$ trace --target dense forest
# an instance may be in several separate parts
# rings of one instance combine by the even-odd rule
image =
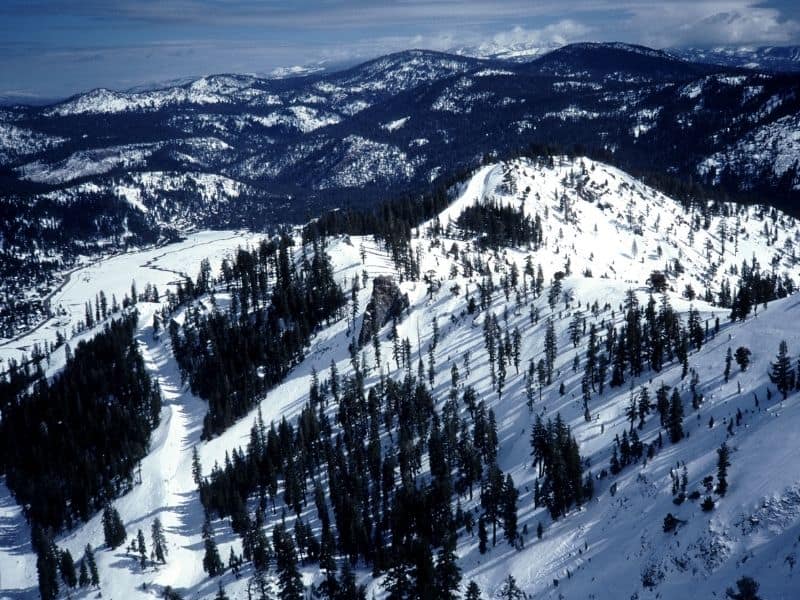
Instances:
[[[30,390],[18,385],[15,394],[4,394],[0,427],[0,466],[6,475],[6,482],[30,519],[43,526],[59,529],[72,527],[76,520],[86,520],[107,502],[131,486],[136,465],[147,453],[151,432],[159,422],[161,399],[158,382],[150,380],[134,336],[138,315],[133,311],[121,318],[112,320],[92,340],[80,342],[68,357],[64,369],[50,380],[43,378],[36,381]],[[13,372],[5,375],[5,384],[9,386],[21,378]]]
[[[510,206],[501,205],[493,201],[487,201],[465,208],[457,219],[456,225],[467,234],[468,239],[478,235],[478,242],[484,247],[496,249],[502,246],[509,246],[516,247],[523,246],[537,249],[541,243],[543,237],[541,220],[537,214],[533,220],[525,214],[523,210]]]
[[[288,371],[300,361],[311,334],[321,325],[339,316],[344,302],[344,295],[334,280],[330,263],[325,251],[324,238],[313,244],[311,256],[303,255],[298,266],[293,258],[291,237],[283,235],[273,240],[263,242],[252,251],[240,249],[233,260],[224,262],[219,286],[230,294],[231,301],[225,310],[214,307],[205,311],[198,305],[189,308],[181,327],[175,319],[170,321],[169,330],[176,359],[193,392],[209,402],[209,410],[204,422],[203,437],[209,438],[219,433],[248,411],[267,389],[282,380]],[[212,291],[209,268],[204,265],[196,284],[188,295],[193,296]]]

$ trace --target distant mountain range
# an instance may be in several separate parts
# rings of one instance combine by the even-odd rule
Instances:
[[[800,46],[791,46],[733,47],[723,46],[708,49],[698,48],[669,49],[672,53],[686,60],[716,64],[727,66],[781,72],[800,72]]]
[[[795,211],[800,193],[800,75],[694,62],[665,51],[627,44],[582,43],[564,46],[525,62],[416,50],[387,55],[344,70],[279,79],[235,74],[213,75],[160,88],[121,92],[100,88],[48,106],[19,106],[0,109],[0,235],[6,263],[53,253],[60,258],[172,237],[188,228],[271,227],[278,223],[302,221],[331,208],[373,206],[381,200],[425,192],[492,157],[504,157],[551,148],[587,153],[639,173],[682,182],[684,195],[701,195],[689,187],[699,182],[733,194]]]
[[[663,50],[679,58],[692,62],[700,62],[718,65],[781,72],[800,72],[800,46],[718,46],[709,48],[691,47],[683,47],[667,48]],[[508,60],[520,62],[530,61],[561,47],[561,44],[532,42],[521,42],[506,44],[492,41],[472,46],[454,47],[449,51],[455,54],[479,58]]]

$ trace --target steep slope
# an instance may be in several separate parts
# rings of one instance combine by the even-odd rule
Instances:
[[[304,360],[257,407],[265,422],[295,421],[308,399],[314,370],[324,380],[332,361],[343,378],[354,373],[347,342],[357,336],[377,275],[393,277],[411,304],[397,326],[399,337],[412,341],[413,362],[434,360],[431,390],[441,412],[449,394],[452,366],[459,369],[458,396],[468,384],[495,414],[499,442],[498,465],[517,485],[521,549],[510,546],[498,531],[498,544],[481,555],[476,537],[459,528],[457,552],[465,581],[476,580],[487,597],[495,597],[509,573],[526,593],[545,598],[651,598],[720,597],[743,573],[760,581],[765,598],[791,598],[799,583],[794,568],[800,532],[800,464],[792,454],[799,441],[800,394],[793,392],[783,401],[767,375],[781,339],[786,339],[794,364],[800,345],[796,296],[775,301],[742,322],[728,323],[729,309],[691,296],[688,286],[717,304],[724,279],[737,288],[743,261],[775,272],[782,287],[800,274],[792,249],[799,232],[796,220],[783,214],[758,207],[695,205],[691,212],[615,168],[585,159],[555,159],[551,162],[522,160],[483,166],[454,194],[450,207],[413,233],[411,255],[418,257],[421,279],[406,279],[382,244],[371,238],[341,237],[327,242],[335,276],[347,289],[355,279],[367,282],[358,293],[354,320],[342,319],[316,332]],[[104,597],[144,598],[171,585],[187,597],[212,597],[221,582],[231,598],[245,598],[252,569],[246,564],[240,580],[229,572],[213,582],[202,574],[201,510],[191,479],[191,448],[196,445],[206,475],[234,449],[248,447],[256,410],[210,442],[198,440],[205,405],[182,386],[166,336],[154,341],[151,328],[153,305],[143,304],[139,338],[150,371],[160,378],[167,399],[161,424],[142,469],[142,484],[117,502],[129,533],[148,528],[155,514],[165,523],[170,553],[166,567],[139,569],[136,556],[103,548],[99,516],[56,541],[79,557],[87,541],[97,546]],[[686,377],[678,360],[667,361],[661,371],[625,377],[624,385],[591,393],[586,421],[581,386],[588,334],[580,331],[577,346],[570,341],[572,321],[597,326],[602,338],[609,323],[619,327],[626,321],[622,306],[630,289],[645,307],[655,271],[666,275],[666,298],[685,322],[693,304],[707,329],[701,349],[689,352]],[[531,467],[530,431],[537,415],[546,420],[559,415],[570,426],[594,484],[594,498],[556,521],[532,500],[537,470]],[[4,487],[0,509],[6,532],[0,551],[3,586],[13,598],[35,597],[35,561],[23,542],[26,526]],[[481,206],[514,207],[542,223],[539,245],[491,246],[485,232],[476,234],[463,227],[462,212]],[[686,409],[685,440],[672,444],[653,413],[641,428],[631,428],[625,412],[631,393],[647,386],[652,397],[662,383],[678,390]],[[493,314],[503,330],[521,332],[520,373],[509,363],[505,386],[499,394],[485,344],[484,326]],[[391,324],[379,333],[380,373],[372,345],[360,350],[369,389],[386,377],[400,381],[406,372],[392,358]],[[633,430],[653,451],[614,474],[608,474],[614,439]],[[553,385],[530,384],[525,372],[544,355],[547,324],[552,321],[557,344]],[[716,474],[716,450],[724,440],[732,449],[729,488],[724,498],[705,490],[703,478]],[[703,513],[699,499],[673,503],[672,476],[680,477],[684,463],[687,470],[686,491],[715,497],[715,510]],[[243,548],[227,519],[217,519],[212,525],[222,558]],[[728,382],[723,376],[726,348],[749,347],[753,359],[745,372],[734,364]],[[357,564],[358,579],[368,585],[368,596],[384,597],[383,577],[373,580],[367,565]],[[545,288],[537,298],[531,290],[534,277],[524,275],[527,258],[543,270]],[[292,510],[283,516],[280,494],[276,511],[266,511],[266,531],[285,518],[290,529],[295,519]],[[468,311],[490,276],[496,285],[484,309]],[[458,497],[462,511],[481,512],[478,490]],[[323,579],[314,562],[301,567],[305,585]],[[311,501],[301,515],[319,536],[319,518]],[[668,511],[682,521],[675,532],[664,533],[662,525]],[[179,270],[191,270],[193,251],[179,260]],[[220,288],[215,301],[224,309],[231,295]],[[337,405],[330,403],[327,412],[338,433]],[[380,436],[384,452],[394,447],[388,433]],[[418,477],[423,485],[430,476],[425,461]],[[459,415],[468,420],[468,409],[459,402]],[[299,262],[304,251],[298,246],[293,254]],[[692,396],[703,398],[693,409]],[[541,522],[542,539],[534,533]]]

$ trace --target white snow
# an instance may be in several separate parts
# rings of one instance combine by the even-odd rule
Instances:
[[[55,184],[68,182],[79,178],[106,173],[117,168],[128,169],[143,166],[150,155],[163,145],[160,143],[115,146],[76,152],[64,159],[55,163],[49,163],[41,160],[21,166],[16,169],[22,178],[34,182]]]
[[[393,145],[382,143],[355,135],[350,135],[345,138],[339,146],[343,156],[337,161],[335,172],[328,177],[323,179],[315,186],[319,189],[325,189],[333,187],[357,187],[371,182],[382,181],[404,181],[409,179],[413,176],[420,161],[418,157],[410,159],[405,152]]]
[[[203,106],[203,105],[226,104],[235,101],[269,105],[274,103],[275,96],[253,85],[258,81],[254,77],[238,75],[222,75],[201,78],[186,86],[169,87],[164,89],[128,92],[121,92],[100,88],[56,105],[44,113],[49,116],[66,116],[84,114],[112,114],[133,111],[155,111],[169,106],[186,104]]]
[[[399,119],[385,123],[381,127],[386,130],[390,132],[394,131],[403,127],[408,121],[411,117],[404,117]]]
[[[576,310],[591,323],[621,323],[619,304],[629,288],[646,302],[646,278],[678,258],[685,270],[670,279],[669,300],[684,315],[691,303],[680,294],[689,282],[699,292],[717,289],[722,277],[754,256],[762,266],[799,277],[800,271],[790,248],[798,235],[797,221],[783,214],[765,218],[758,207],[729,207],[728,217],[713,216],[708,229],[688,230],[693,216],[666,197],[614,168],[585,159],[555,159],[552,166],[521,160],[481,167],[455,192],[452,204],[437,217],[444,235],[432,239],[425,224],[411,238],[423,272],[443,284],[429,296],[428,286],[419,280],[400,283],[412,304],[398,331],[425,351],[430,342],[432,318],[439,322],[434,392],[440,402],[446,397],[452,363],[496,414],[500,440],[499,464],[520,490],[519,527],[528,527],[521,552],[502,541],[485,555],[478,554],[476,537],[461,534],[457,551],[465,582],[474,578],[487,598],[495,598],[506,575],[512,573],[529,597],[552,599],[567,598],[719,598],[743,573],[755,577],[768,600],[794,599],[800,578],[786,559],[797,554],[800,529],[800,392],[767,400],[768,370],[781,338],[787,340],[794,362],[800,349],[800,307],[795,296],[771,304],[743,323],[728,324],[728,311],[694,299],[703,319],[721,318],[722,329],[689,357],[689,366],[698,372],[705,401],[696,412],[686,402],[687,381],[673,361],[657,374],[647,371],[634,385],[674,385],[685,395],[687,439],[674,446],[667,441],[652,460],[625,468],[617,478],[596,480],[595,499],[553,524],[544,508],[533,509],[529,433],[534,416],[526,408],[523,378],[511,369],[502,399],[491,387],[481,325],[489,311],[523,332],[522,365],[541,356],[546,318],[554,318],[559,350],[555,365],[566,388],[563,396],[551,385],[532,409],[546,418],[560,414],[571,427],[595,476],[607,465],[614,437],[628,428],[624,415],[629,393],[628,383],[591,398],[592,422],[584,421],[580,395],[581,371],[571,371],[575,351],[567,338],[567,326]],[[143,304],[138,338],[149,368],[160,380],[166,401],[160,426],[142,468],[143,482],[116,503],[130,532],[148,527],[156,514],[164,521],[170,552],[168,566],[141,573],[130,556],[103,548],[98,516],[57,541],[78,556],[86,542],[96,545],[104,598],[151,598],[158,586],[173,585],[188,598],[211,598],[221,581],[231,598],[246,599],[246,578],[236,581],[229,572],[213,582],[201,573],[201,509],[191,480],[190,449],[197,444],[206,473],[233,448],[246,446],[255,411],[209,443],[198,442],[205,405],[182,387],[166,336],[154,341],[150,327],[154,306]],[[147,280],[166,286],[174,274],[152,269],[158,267],[190,272],[201,257],[210,253],[215,269],[222,254],[248,239],[237,234],[206,234],[180,245],[121,257],[86,270],[87,281],[78,276],[63,296],[80,317],[84,301],[98,289],[127,291],[132,274],[141,290]],[[528,255],[543,268],[546,281],[572,263],[563,288],[573,299],[550,310],[545,295],[522,302],[497,290],[488,312],[467,315],[466,294],[476,295],[478,279],[465,277],[450,251],[452,246],[487,263],[496,281],[515,263],[521,268]],[[481,252],[455,228],[455,221],[464,208],[489,197],[541,216],[545,239],[542,249],[514,248]],[[265,420],[295,419],[307,398],[312,367],[324,375],[333,359],[341,376],[351,372],[346,323],[343,319],[320,331],[311,341],[308,357],[259,403]],[[0,569],[3,587],[16,599],[35,597],[36,572],[25,523],[4,485],[0,485]],[[732,450],[729,492],[711,513],[702,513],[697,502],[672,503],[670,471],[681,460],[687,464],[690,490],[699,488],[704,477],[715,472],[716,449],[726,438],[726,425],[740,408],[744,419],[727,442]],[[328,245],[336,278],[347,286],[354,277],[396,273],[390,258],[372,238],[342,237]],[[741,345],[752,349],[752,365],[743,373],[734,365],[729,383],[722,379],[725,349]],[[242,545],[225,521],[213,523],[222,556]],[[668,511],[687,522],[674,534],[664,534],[661,522]],[[651,416],[639,435],[648,444],[658,436],[658,417]],[[361,564],[358,576],[369,585],[367,597],[386,595]],[[372,291],[369,284],[359,292],[360,319]],[[650,591],[641,587],[644,572],[651,572],[658,585]],[[385,329],[380,336],[383,357],[392,357]],[[314,566],[305,566],[304,582],[320,579]],[[383,370],[390,377],[402,376],[390,358]],[[478,496],[460,499],[465,510],[476,509]],[[531,302],[542,316],[537,325],[530,321]],[[723,221],[729,233],[723,250],[719,233]],[[540,520],[545,527],[543,540],[536,540],[535,529]],[[374,365],[373,348],[364,349],[367,365]],[[379,376],[372,368],[366,385],[376,385]],[[586,307],[596,300],[601,308],[595,317]],[[466,351],[471,357],[469,375],[462,362]],[[268,512],[269,526],[282,516]],[[762,235],[765,222],[773,232],[769,238]],[[313,508],[304,517],[316,522]]]
[[[723,170],[727,168],[745,178],[745,186],[751,186],[754,179],[766,171],[770,172],[777,178],[781,178],[790,168],[795,167],[795,176],[790,183],[795,190],[800,190],[800,115],[787,115],[768,124],[757,127],[735,143],[705,159],[698,165],[698,173],[707,174],[713,167],[715,171],[714,181],[718,183]]]
[[[38,153],[59,146],[68,140],[64,138],[52,136],[7,123],[0,122],[0,165],[6,164],[18,158]]]
[[[279,125],[284,125],[295,128],[304,133],[307,133],[326,126],[335,124],[341,122],[341,117],[334,113],[328,113],[318,109],[302,105],[293,105],[264,117],[252,115],[249,118],[265,127],[271,127]]]

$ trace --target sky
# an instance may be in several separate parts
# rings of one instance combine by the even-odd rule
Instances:
[[[274,68],[319,63],[334,64],[351,63],[401,49],[420,48],[439,50],[497,44],[553,45],[581,41],[623,41],[655,47],[737,45],[783,45],[800,43],[800,1],[785,0],[401,0],[0,0],[0,96],[28,101],[59,98],[97,87],[121,89],[216,73],[270,73]]]

